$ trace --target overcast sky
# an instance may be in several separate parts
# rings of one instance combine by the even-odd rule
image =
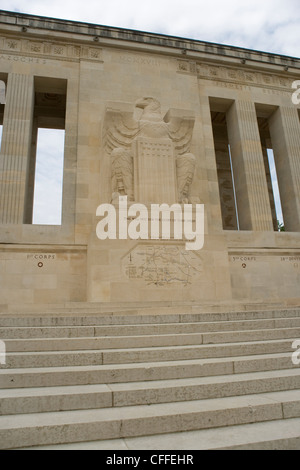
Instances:
[[[159,0],[50,0],[1,0],[1,9],[17,12],[93,23],[184,37],[194,39],[237,46],[298,57],[300,56],[300,0]],[[35,222],[44,223],[60,223],[60,209],[55,215],[53,207],[58,204],[61,191],[60,185],[61,173],[60,164],[62,160],[61,151],[58,155],[56,149],[62,146],[62,134],[41,141],[41,151],[46,157],[42,160],[47,163],[51,162],[52,171],[49,173],[49,166],[42,166],[37,169],[39,178],[36,184],[37,190],[45,191],[45,198],[38,196],[39,203],[36,203]],[[45,200],[50,200],[51,205],[50,209],[45,206]],[[46,184],[49,175],[50,185]]]
[[[34,195],[33,224],[60,225],[62,218],[62,195],[63,173],[64,149],[64,142],[65,134],[63,130],[39,129],[36,166],[36,175]]]

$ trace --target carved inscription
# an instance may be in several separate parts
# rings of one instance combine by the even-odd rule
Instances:
[[[0,60],[6,60],[16,62],[28,63],[33,64],[45,64],[48,62],[44,59],[42,59],[35,57],[30,57],[10,55],[6,55],[2,54],[1,56],[0,54]]]
[[[257,258],[253,256],[232,256],[231,259],[233,262],[247,262],[252,261],[252,262],[257,260]]]
[[[300,256],[283,256],[285,257],[281,257],[281,262],[286,263],[288,263],[294,267],[292,268],[299,269],[300,267]]]
[[[142,65],[146,65],[151,66],[158,67],[162,66],[160,60],[149,57],[143,57],[132,55],[127,54],[125,55],[120,55],[117,60],[121,63],[135,65],[133,64]]]
[[[259,263],[260,261],[264,263],[266,259],[270,259],[269,255],[268,257],[263,255],[258,257],[257,256],[241,255],[233,255],[235,256],[230,256],[230,260],[232,263],[239,264],[244,268],[246,268],[249,262],[251,263],[255,262]],[[295,268],[299,268],[300,266],[300,256],[274,256],[273,259],[276,262],[284,263],[288,266],[289,265]]]
[[[43,261],[54,260],[56,259],[56,254],[43,254],[40,253],[36,254],[28,254],[27,256],[27,260],[39,261]]]
[[[281,257],[281,261],[286,262],[300,262],[300,256],[283,256],[285,257]]]

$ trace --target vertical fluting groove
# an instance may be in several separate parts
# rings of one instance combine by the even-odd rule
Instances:
[[[26,144],[26,140],[28,141],[28,137],[26,138],[26,133],[28,126],[26,123],[26,110],[28,106],[28,77],[26,77],[26,81],[24,80],[21,85],[22,92],[24,93],[24,98],[25,103],[24,104],[23,109],[21,109],[21,118],[19,123],[20,141],[25,150],[29,148]],[[17,159],[18,168],[17,166],[18,183],[16,186],[16,193],[14,204],[15,208],[15,212],[17,215],[18,220],[21,220],[22,212],[23,207],[21,207],[21,194],[25,191],[22,191],[24,184],[23,177],[22,179],[23,173],[23,165],[24,157]],[[28,157],[28,150],[27,151],[27,159]],[[22,205],[24,207],[24,201]]]
[[[8,153],[10,166],[8,170],[8,175],[15,175],[18,177],[17,171],[18,159],[18,147],[20,147],[20,131],[19,127],[20,115],[19,109],[17,117],[12,117],[12,133],[15,137],[12,143],[10,151]],[[15,179],[12,182],[10,176],[9,187],[9,193],[7,217],[7,223],[14,223],[16,218],[16,214],[14,208],[15,195],[17,191],[17,185]],[[12,82],[12,91],[15,91],[16,98],[12,100],[18,110],[18,104],[21,103],[22,97],[22,84],[17,78],[14,74]],[[10,138],[10,143],[12,140],[12,138]]]
[[[28,126],[26,124],[26,111],[28,104],[28,77],[26,77],[26,81],[23,80],[20,87],[24,98],[23,110],[21,107],[21,118],[19,122],[20,143],[24,149],[28,149],[28,147],[26,144],[26,131]],[[23,177],[22,179],[23,173],[23,165],[24,157],[17,159],[17,170],[18,180],[17,184],[15,183],[16,187],[14,205],[15,209],[15,213],[18,220],[20,220],[21,215],[22,207],[20,207],[21,201],[20,201],[22,190],[22,186],[24,186]],[[27,159],[28,157],[28,150],[27,151]],[[23,204],[24,207],[24,201]]]

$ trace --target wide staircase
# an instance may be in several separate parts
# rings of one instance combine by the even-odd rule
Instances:
[[[41,449],[112,449],[119,450],[150,449],[300,449],[300,365],[292,364],[293,342],[300,338],[300,309],[223,313],[163,314],[140,314],[64,315],[0,316],[0,338],[6,345],[6,365],[0,366],[0,449],[36,448]]]

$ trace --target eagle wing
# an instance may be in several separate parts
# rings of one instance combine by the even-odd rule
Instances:
[[[190,152],[190,148],[191,142],[194,126],[195,118],[192,112],[173,109],[171,109],[166,115],[164,119],[167,124],[169,137],[171,138],[174,144],[175,148],[176,155],[182,155]]]
[[[137,135],[139,131],[139,127],[138,122],[134,119],[132,109],[129,111],[122,109],[117,109],[107,108],[106,111],[103,129],[103,136],[104,148],[109,155],[116,148],[121,148],[129,149],[133,140]]]

